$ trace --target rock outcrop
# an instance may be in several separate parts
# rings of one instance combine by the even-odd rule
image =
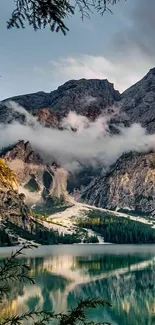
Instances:
[[[6,164],[5,160],[1,158],[0,159],[0,189],[5,190],[6,188],[6,192],[8,190],[12,190],[16,192],[18,192],[18,183],[15,174]]]
[[[24,202],[24,195],[20,194],[18,194],[18,182],[14,172],[8,167],[5,160],[4,159],[0,159],[0,217],[4,220],[9,219],[7,220],[12,220],[12,222],[18,223],[21,225],[23,222],[23,220],[28,218],[30,214],[30,211]]]
[[[70,80],[56,90],[52,91],[49,93],[41,92],[8,98],[0,103],[0,122],[9,123],[14,120],[18,120],[24,124],[25,118],[23,112],[18,110],[17,111],[7,107],[7,102],[11,100],[24,107],[27,111],[36,116],[41,123],[48,127],[52,126],[57,127],[59,126],[59,121],[71,111],[73,111],[79,114],[87,116],[93,120],[100,114],[105,112],[105,109],[114,105],[119,106],[120,112],[120,116],[112,122],[117,123],[121,122],[126,125],[130,125],[134,122],[141,123],[151,133],[155,131],[155,112],[154,108],[155,98],[155,68],[152,68],[144,78],[128,89],[122,94],[115,90],[113,84],[105,80],[92,79],[88,80],[84,79],[76,80]]]
[[[55,162],[51,162],[51,164],[46,164],[42,159],[33,149],[29,142],[20,141],[15,145],[9,148],[5,148],[5,150],[1,152],[1,156],[5,159],[9,168],[13,171],[17,178],[19,186],[19,192],[24,193],[26,197],[25,200],[26,203],[31,206],[32,204],[41,203],[45,200],[51,196],[59,198],[63,197],[66,201],[70,200],[66,190],[67,186],[67,173],[64,169],[59,167]]]
[[[18,96],[10,99],[23,106],[26,110],[36,117],[41,124],[47,127],[54,127],[59,128],[61,125],[60,121],[71,111],[86,116],[91,120],[95,120],[100,114],[104,114],[111,113],[110,108],[113,107],[119,108],[120,115],[116,114],[110,121],[110,131],[115,134],[116,130],[115,127],[119,122],[128,127],[133,123],[139,123],[146,128],[149,133],[155,132],[155,68],[152,68],[144,78],[120,95],[119,92],[114,89],[113,85],[106,80],[72,80],[67,82],[56,90],[49,93],[40,92],[33,94]],[[108,173],[104,176],[102,171],[82,171],[78,182],[73,178],[69,180],[68,189],[72,192],[75,185],[79,190],[81,185],[86,186],[82,190],[81,197],[88,202],[101,207],[114,208],[128,208],[139,211],[148,212],[152,212],[155,208],[154,173],[154,159],[155,153],[138,154],[134,153],[122,155],[114,165],[110,167]],[[6,150],[2,155],[6,160],[8,165],[14,172],[17,176],[21,191],[29,191],[32,199],[34,196],[38,200],[44,195],[55,195],[60,197],[62,194],[67,196],[66,192],[67,174],[63,169],[54,166],[51,161],[47,166],[42,160],[33,150],[30,144],[22,141],[15,146]],[[23,112],[12,110],[7,107],[7,100],[0,102],[0,122],[9,123],[14,120],[18,120],[25,124]]]
[[[48,237],[49,233],[50,233],[49,229],[43,226],[25,203],[25,195],[22,193],[18,194],[18,183],[16,177],[14,173],[7,165],[5,159],[0,159],[0,237],[0,245],[16,245],[25,240],[32,240],[38,243],[44,243],[49,244]]]
[[[45,171],[45,167],[42,160],[39,155],[34,152],[29,142],[20,141],[15,145],[9,148],[5,148],[5,150],[1,152],[1,156],[5,159],[9,167],[15,174],[17,178],[19,186],[19,192],[25,193],[26,199],[26,203],[30,205],[35,203],[41,199],[41,195],[43,191],[44,187],[43,182],[43,175]]]
[[[149,131],[149,133],[154,133],[155,131],[155,68],[152,68],[144,78],[125,91],[121,96],[122,98],[120,102],[122,109],[121,107],[121,112],[125,113],[127,117],[129,125],[136,122],[139,123]]]
[[[113,166],[110,167],[108,172],[103,176],[101,176],[92,181],[82,194],[82,198],[91,204],[96,206],[103,207],[110,209],[119,209],[119,208],[136,210],[138,212],[153,213],[155,209],[155,153],[153,152],[143,154],[132,152],[122,155]]]
[[[37,116],[38,120],[43,126],[48,127],[57,127],[58,129],[59,125],[59,122],[57,117],[54,113],[50,112],[51,111],[47,108],[40,108],[38,112],[36,114],[36,118]]]
[[[24,123],[25,119],[23,113],[23,112],[16,111],[10,108],[8,108],[7,103],[10,100],[15,102],[25,108],[29,112],[34,115],[38,116],[39,120],[42,121],[48,126],[57,126],[60,119],[65,116],[71,111],[75,111],[76,113],[88,116],[93,119],[99,115],[106,107],[111,106],[121,98],[119,92],[114,89],[113,85],[106,80],[102,80],[92,79],[88,80],[84,79],[78,80],[72,80],[67,82],[50,93],[41,92],[13,97],[5,100],[0,103],[0,122],[9,123],[14,120],[18,120]]]

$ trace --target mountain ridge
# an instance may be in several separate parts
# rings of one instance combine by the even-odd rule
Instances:
[[[118,113],[108,121],[109,132],[113,134],[117,133],[115,126],[122,124],[124,126],[130,126],[134,123],[139,123],[146,129],[149,134],[155,133],[155,68],[153,68],[139,81],[124,92],[121,95],[108,80],[88,79],[72,80],[68,81],[57,89],[49,93],[41,92],[13,97],[8,100],[15,100],[18,104],[23,106],[26,110],[36,117],[39,122],[44,126],[49,127],[60,128],[61,124],[60,121],[71,111],[87,117],[90,121],[94,121],[101,115],[111,114],[110,108],[114,106],[118,107]],[[148,153],[142,154],[135,153],[121,156],[113,166],[110,166],[106,175],[100,169],[98,175],[92,172],[92,177],[84,177],[92,171],[84,171],[85,175],[81,175],[81,185],[84,179],[90,179],[90,183],[86,185],[81,191],[80,184],[78,190],[82,192],[78,195],[87,202],[100,207],[112,209],[117,208],[126,208],[151,213],[155,208],[154,175],[155,166],[154,165],[154,153]],[[25,123],[22,110],[15,111],[10,109],[6,106],[8,98],[0,103],[0,122],[6,123],[10,123],[15,120]],[[63,185],[59,183],[59,175],[56,181],[59,188],[64,189]],[[7,154],[4,157],[10,165]],[[13,161],[18,158],[12,156],[11,160]],[[23,160],[24,154],[21,155],[20,161]],[[43,168],[43,164],[42,160],[39,165]],[[123,183],[125,176],[127,183]],[[30,158],[34,158],[31,152]],[[30,170],[28,175],[30,181]],[[144,197],[142,194],[143,190],[145,193]],[[43,191],[43,184],[41,184],[42,189]],[[29,160],[28,164],[32,163]],[[41,172],[41,179],[43,174]]]
[[[7,102],[14,101],[23,107],[29,112],[34,115],[38,114],[40,109],[48,108],[50,113],[59,120],[61,119],[69,113],[69,111],[74,111],[79,114],[87,116],[97,117],[105,107],[113,105],[120,97],[119,92],[114,89],[113,85],[106,80],[102,80],[92,79],[88,80],[84,79],[76,80],[69,81],[64,84],[57,89],[49,93],[41,92],[12,97],[1,101],[0,106],[0,122],[10,123],[14,119],[19,119],[19,109],[18,113],[12,110],[7,107]],[[83,111],[83,107],[85,108]]]

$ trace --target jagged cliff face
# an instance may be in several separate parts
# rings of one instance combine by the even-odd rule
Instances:
[[[155,209],[155,152],[144,154],[135,153],[131,152],[120,157],[114,165],[110,167],[108,172],[103,176],[98,178],[87,187],[84,191],[82,195],[83,199],[87,200],[91,204],[110,209],[123,208],[129,208],[133,210],[144,212],[153,212]]]
[[[5,160],[0,158],[0,218],[4,219],[4,220],[8,219],[13,221],[18,220],[19,223],[22,224],[22,218],[26,218],[28,217],[30,213],[29,209],[25,206],[24,199],[24,195],[20,194],[18,194],[18,182],[14,172],[8,167]]]
[[[99,115],[107,106],[111,106],[121,98],[119,92],[114,89],[113,85],[106,80],[96,80],[98,79],[90,80],[82,79],[80,80],[72,80],[67,82],[56,90],[50,93],[40,92],[33,94],[18,96],[5,100],[0,103],[0,122],[6,123],[10,123],[13,119],[19,120],[24,123],[24,118],[23,114],[10,109],[6,106],[6,102],[10,100],[14,101],[24,107],[28,111],[32,114],[36,115],[40,121],[47,126],[58,126],[60,119],[65,116],[71,111],[75,111],[76,113],[88,116],[93,119]]]
[[[30,145],[29,142],[25,143],[23,142],[25,141],[20,141],[19,143],[14,146],[10,147],[12,148],[5,149],[5,151],[1,153],[2,157],[6,160],[7,164],[9,167],[15,174],[17,178],[19,186],[19,192],[24,192],[26,196],[26,203],[36,203],[32,201],[35,199],[36,201],[40,199],[42,191],[43,191],[43,185],[42,181],[44,170],[44,166],[41,158],[36,154],[35,154]],[[29,192],[32,192],[31,196],[27,194],[29,194]]]
[[[122,98],[120,102],[122,107],[122,113],[126,113],[129,124],[137,122],[139,123],[149,131],[149,133],[154,133],[155,131],[155,68],[152,68],[144,78],[128,89],[122,94]]]
[[[43,169],[43,162],[39,155],[36,154],[33,150],[29,142],[20,141],[15,145],[9,148],[7,148],[3,151],[1,152],[1,156],[6,160],[7,164],[15,173],[17,177],[19,184],[25,184],[29,181],[31,177],[34,178],[33,175]],[[37,184],[37,180],[36,178],[36,182]],[[38,182],[39,184],[39,179]]]
[[[57,117],[54,113],[50,112],[51,111],[47,108],[41,108],[40,107],[39,112],[36,113],[36,118],[37,116],[38,120],[43,126],[48,127],[57,127],[58,129],[59,125],[59,122]]]
[[[59,167],[53,162],[49,164],[44,163],[41,157],[34,151],[29,142],[20,141],[20,142],[13,146],[4,150],[0,155],[6,160],[8,167],[13,171],[17,178],[19,186],[19,192],[24,193],[26,197],[25,202],[30,205],[34,204],[45,199],[50,196],[59,197],[57,198],[63,197],[68,201],[67,190],[66,192],[67,184],[67,173],[64,169]]]
[[[49,93],[41,92],[13,97],[5,100],[0,103],[0,122],[9,123],[14,120],[19,120],[24,123],[25,118],[22,113],[9,109],[6,105],[8,100],[14,101],[23,107],[32,114],[38,117],[38,120],[46,126],[58,127],[60,119],[65,116],[71,111],[74,111],[80,114],[87,116],[91,119],[95,119],[99,114],[104,113],[105,108],[112,106],[113,104],[118,105],[121,110],[120,115],[115,122],[121,122],[126,125],[130,125],[134,122],[140,123],[147,128],[149,132],[155,132],[155,112],[154,108],[155,98],[155,68],[152,68],[144,78],[120,95],[118,91],[115,90],[113,85],[106,80],[102,80],[92,79],[88,80],[84,79],[78,80],[72,80],[67,82],[56,90]]]
[[[25,240],[31,240],[35,241],[39,243],[45,243],[44,239],[40,235],[40,230],[42,234],[44,232],[48,233],[48,228],[44,227],[35,217],[34,213],[32,211],[25,203],[26,199],[24,194],[18,192],[18,182],[14,172],[9,168],[5,160],[0,158],[0,234],[2,234],[2,239],[0,244],[5,245],[16,245],[20,243]],[[48,244],[48,241],[45,242]]]
[[[0,189],[4,190],[2,191],[12,190],[16,192],[18,192],[18,184],[15,173],[7,166],[5,160],[1,158],[0,159]]]
[[[128,126],[136,122],[147,128],[149,133],[155,132],[155,67],[141,80],[127,90],[121,95],[114,89],[113,85],[106,80],[72,80],[67,82],[56,90],[48,94],[43,92],[28,95],[18,96],[10,99],[21,105],[28,111],[35,116],[41,124],[47,127],[61,128],[61,119],[65,117],[70,111],[74,111],[79,114],[87,116],[90,120],[94,120],[101,114],[108,114],[108,108],[112,106],[119,107],[120,112],[120,116],[115,116],[110,122],[110,132],[116,133],[115,124],[121,123]],[[124,155],[109,169],[108,173],[103,175],[102,169],[96,172],[86,170],[81,172],[80,181],[77,182],[72,179],[69,183],[68,189],[72,191],[75,183],[79,190],[82,183],[85,187],[81,194],[81,198],[92,204],[102,207],[113,208],[124,208],[128,207],[135,210],[147,212],[152,212],[155,208],[154,175],[154,153],[139,154],[135,154]],[[66,190],[68,176],[66,171],[53,165],[52,162],[48,165],[34,152],[29,143],[24,143],[22,141],[2,154],[8,165],[14,172],[17,176],[20,191],[24,191],[26,195],[30,192],[32,202],[40,200],[43,196],[52,195],[60,197],[62,195],[68,198]],[[9,123],[14,120],[25,122],[22,112],[11,110],[6,105],[6,101],[0,102],[0,122]]]

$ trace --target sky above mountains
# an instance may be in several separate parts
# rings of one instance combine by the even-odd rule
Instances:
[[[155,41],[154,34],[155,22],[154,18],[155,6],[155,0],[122,0],[117,5],[112,7],[113,14],[107,13],[102,17],[96,13],[91,17],[91,20],[86,19],[82,22],[78,13],[72,18],[66,20],[66,22],[70,30],[65,37],[62,33],[52,33],[47,29],[35,32],[28,26],[25,30],[19,30],[15,29],[11,30],[6,30],[6,22],[10,15],[14,6],[14,1],[1,0],[0,9],[0,94],[0,100],[16,95],[34,92],[42,90],[46,92],[50,92],[69,79],[90,78],[108,79],[121,92],[144,76],[151,67],[155,66]]]

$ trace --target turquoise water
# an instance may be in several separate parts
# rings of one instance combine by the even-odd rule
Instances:
[[[56,312],[65,311],[76,305],[78,299],[91,297],[92,298],[98,297],[112,302],[112,308],[103,309],[99,308],[88,313],[88,317],[93,320],[99,321],[108,320],[114,325],[155,325],[155,245],[71,245],[63,246],[42,246],[32,251],[26,251],[26,262],[31,268],[31,272],[35,279],[35,286],[28,283],[24,285],[21,284],[17,287],[12,286],[12,290],[10,294],[8,303],[2,311],[7,314],[11,313],[24,312],[33,308],[52,309]],[[10,254],[10,248],[2,248],[0,252],[1,259]]]

